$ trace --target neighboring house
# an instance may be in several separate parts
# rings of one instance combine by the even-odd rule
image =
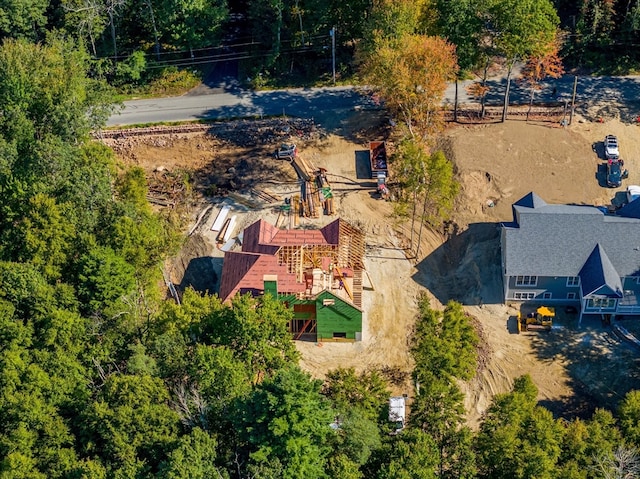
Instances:
[[[292,309],[294,317],[288,327],[294,338],[318,341],[333,340],[361,340],[362,328],[362,277],[364,250],[364,235],[359,230],[342,220],[338,219],[320,229],[281,230],[261,219],[244,230],[241,252],[227,252],[224,257],[219,295],[224,302],[228,301],[236,294],[250,293],[255,296],[267,293],[274,295]]]
[[[501,224],[501,244],[502,268],[505,302],[518,301],[531,301],[580,305],[581,317],[586,314],[611,315],[640,314],[640,200],[631,202],[613,214],[607,214],[595,207],[574,205],[549,205],[533,192],[513,204],[513,222]]]

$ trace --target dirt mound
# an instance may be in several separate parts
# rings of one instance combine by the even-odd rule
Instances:
[[[417,296],[426,291],[436,308],[454,298],[473,316],[483,339],[477,378],[463,385],[470,424],[476,424],[495,394],[509,390],[515,377],[528,372],[540,390],[539,399],[559,415],[582,414],[595,404],[608,405],[614,400],[611,390],[621,394],[637,380],[623,384],[608,372],[609,361],[629,372],[636,362],[618,352],[618,341],[598,324],[578,325],[575,317],[561,316],[550,335],[515,334],[514,322],[517,310],[502,303],[498,223],[512,220],[511,204],[533,190],[549,203],[608,204],[622,193],[599,186],[597,145],[607,133],[617,134],[630,176],[629,183],[640,184],[640,141],[636,126],[614,121],[594,124],[578,117],[571,127],[513,121],[502,124],[452,126],[441,145],[454,164],[461,187],[452,222],[440,231],[423,230],[418,260],[406,258],[412,236],[410,222],[393,215],[393,204],[378,200],[366,161],[369,140],[385,138],[390,124],[383,112],[353,111],[342,117],[331,117],[336,134],[321,135],[322,127],[315,124],[313,135],[300,134],[281,125],[253,127],[249,142],[234,143],[231,137],[204,132],[187,132],[108,140],[124,161],[144,167],[150,178],[160,173],[184,171],[191,175],[195,192],[193,222],[203,208],[212,206],[211,216],[201,217],[170,273],[179,286],[193,285],[201,290],[216,291],[224,253],[209,229],[220,203],[230,204],[237,221],[236,234],[260,217],[275,224],[281,216],[283,199],[300,191],[290,163],[273,159],[271,154],[281,141],[296,142],[305,160],[328,171],[338,215],[362,228],[366,236],[363,342],[356,343],[296,343],[302,354],[302,366],[319,378],[337,366],[383,370],[395,380],[394,393],[411,393],[409,373],[413,367],[407,344],[414,326]],[[301,218],[299,227],[318,228],[336,217]],[[223,130],[236,135],[238,128]]]

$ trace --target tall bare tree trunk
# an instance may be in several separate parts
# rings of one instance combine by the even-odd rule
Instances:
[[[146,0],[147,7],[149,8],[152,24],[155,42],[155,49],[156,57],[157,61],[160,61],[160,46],[158,33],[157,29],[153,7],[150,0]]]
[[[504,101],[502,117],[502,122],[506,121],[509,103],[510,87],[512,71],[515,64],[515,60],[510,62],[507,74],[505,94],[504,97]]]
[[[488,74],[489,62],[488,57],[484,66],[482,84],[481,82],[483,92],[481,98],[481,114],[479,118],[484,119],[486,111],[486,86]]]
[[[281,43],[281,34],[282,30],[283,16],[282,12],[283,8],[282,4],[280,4],[276,7],[277,13],[277,19],[276,42],[274,52],[274,59],[280,55]]]
[[[413,248],[414,244],[413,245],[414,237],[414,229],[416,213],[417,203],[417,193],[418,189],[416,188],[413,193],[413,201],[412,218],[411,222],[410,241],[410,251],[413,252]],[[417,257],[417,252],[416,255]]]
[[[455,87],[454,108],[454,122],[458,122],[458,96],[459,80],[457,75],[456,74],[455,81]]]
[[[420,252],[422,232],[424,224],[425,219],[428,200],[428,185],[426,189],[425,188],[423,203],[422,214],[420,218],[420,226],[418,234],[416,253],[416,258],[419,258],[419,252]],[[425,186],[428,182],[425,177]]]
[[[110,26],[111,33],[113,45],[113,51],[114,61],[117,61],[118,52],[117,51],[116,30],[115,27],[113,11],[109,10],[109,14]]]
[[[532,106],[534,98],[535,92],[535,91],[532,87],[531,90],[529,105],[526,116],[526,121],[528,122],[531,110],[532,110]]]

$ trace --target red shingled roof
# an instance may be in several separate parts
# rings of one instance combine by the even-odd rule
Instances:
[[[255,295],[264,291],[264,275],[277,275],[277,289],[279,293],[296,293],[305,291],[305,283],[297,283],[295,274],[288,273],[286,265],[278,265],[277,256],[252,253],[238,252],[226,252],[222,270],[222,276],[219,296],[224,301],[231,299],[238,291],[242,294],[249,292]]]
[[[252,252],[272,255],[277,253],[278,249],[278,245],[271,245],[272,240],[279,230],[270,224],[263,220],[258,220],[244,230],[242,249],[243,252]]]
[[[280,246],[289,245],[322,245],[328,243],[320,230],[280,230],[275,236],[272,241],[272,244],[276,244]]]
[[[296,281],[296,274],[288,273],[285,265],[278,265],[277,252],[281,246],[290,245],[318,245],[325,244],[338,245],[340,219],[336,220],[319,230],[280,230],[263,220],[258,220],[244,230],[242,252],[226,252],[224,258],[219,296],[223,301],[227,301],[238,292],[258,294],[264,290],[264,275],[268,274],[277,275],[277,288],[279,293],[293,293],[305,291],[305,284]]]

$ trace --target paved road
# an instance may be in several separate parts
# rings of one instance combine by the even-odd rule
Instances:
[[[370,99],[361,96],[354,87],[316,88],[253,92],[233,87],[231,88],[203,89],[198,92],[177,97],[127,101],[123,110],[109,119],[108,126],[206,119],[224,119],[280,115],[315,118],[331,121],[333,113],[370,105]],[[633,118],[640,98],[640,77],[580,77],[578,83],[577,104],[584,105],[597,103],[614,105],[621,113]],[[536,96],[537,101],[567,100],[571,98],[574,77],[567,75],[560,79],[545,82],[542,89]],[[489,104],[501,104],[504,90],[504,79],[498,78],[489,82],[490,91],[487,98]],[[528,92],[515,80],[512,84],[511,102],[528,101]],[[459,103],[473,102],[467,95],[465,88],[470,82],[466,81],[459,84]],[[446,90],[445,103],[453,103],[455,86],[451,84]]]
[[[352,109],[366,101],[354,88],[350,87],[298,89],[256,92],[237,89],[223,92],[213,91],[209,94],[127,101],[123,110],[110,118],[107,124],[111,126],[205,119],[221,119],[283,115],[312,118],[326,115],[331,112]]]

